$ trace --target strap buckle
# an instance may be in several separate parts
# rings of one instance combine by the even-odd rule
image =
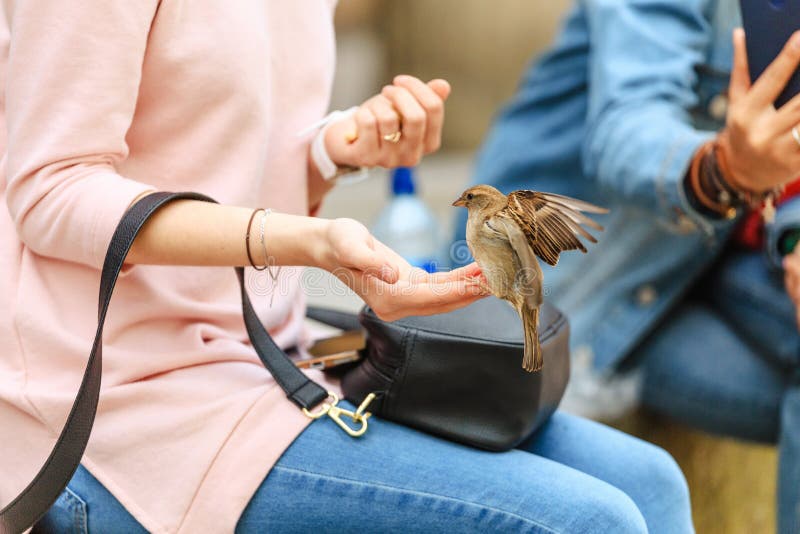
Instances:
[[[354,411],[345,409],[338,406],[339,398],[335,393],[328,391],[330,401],[324,402],[318,410],[313,412],[303,408],[303,413],[308,417],[312,419],[318,419],[327,415],[346,433],[352,437],[359,437],[365,434],[368,429],[368,418],[373,414],[365,411],[376,395],[373,393],[368,394],[359,407]],[[342,415],[352,419],[353,423],[346,422],[342,417]]]

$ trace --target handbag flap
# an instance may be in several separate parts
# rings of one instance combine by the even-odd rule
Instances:
[[[412,329],[433,332],[462,338],[479,340],[485,342],[524,345],[524,336],[522,323],[516,311],[510,304],[495,297],[487,297],[468,306],[448,313],[428,316],[415,316],[405,318],[384,324],[391,328]],[[566,319],[557,308],[545,302],[540,309],[539,338],[543,343]],[[382,322],[368,306],[361,311],[361,322]]]

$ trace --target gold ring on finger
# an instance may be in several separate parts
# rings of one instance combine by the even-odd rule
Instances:
[[[399,130],[391,134],[387,134],[383,136],[383,139],[388,142],[391,143],[395,144],[399,142],[402,136],[402,132]]]

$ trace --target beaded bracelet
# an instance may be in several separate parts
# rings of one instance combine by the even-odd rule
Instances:
[[[716,141],[711,155],[714,165],[720,175],[716,177],[716,185],[729,196],[735,198],[752,209],[760,209],[765,222],[772,222],[775,214],[775,201],[783,192],[784,186],[778,186],[766,191],[758,193],[750,190],[738,184],[729,166],[718,141]],[[727,135],[724,131],[719,136]]]
[[[740,208],[746,206],[752,209],[760,209],[766,222],[771,222],[774,217],[774,206],[775,200],[781,193],[783,188],[779,187],[760,193],[753,192],[741,186],[732,178],[732,174],[723,153],[720,149],[719,140],[707,142],[700,147],[692,160],[688,176],[690,186],[695,197],[701,205],[716,215],[730,219],[736,218]]]

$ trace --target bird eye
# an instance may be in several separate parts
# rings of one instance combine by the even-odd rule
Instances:
[[[468,200],[472,200],[474,196],[472,193],[468,193],[466,196],[467,201]]]

